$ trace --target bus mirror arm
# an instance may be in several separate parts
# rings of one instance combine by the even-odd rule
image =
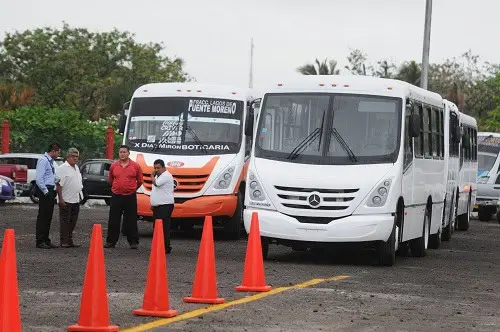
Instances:
[[[253,118],[254,120],[254,110],[251,108],[248,109],[247,116],[245,126],[245,135],[250,137],[253,136],[254,123]]]

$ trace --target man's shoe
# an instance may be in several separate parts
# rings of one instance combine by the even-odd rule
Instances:
[[[68,243],[65,243],[60,245],[62,246],[60,247],[65,248],[77,248],[81,246],[82,245],[78,245],[73,243],[66,244]]]
[[[37,244],[36,247],[42,249],[52,249],[52,247],[45,243],[40,243],[42,244]]]
[[[130,248],[133,249],[138,249],[138,244],[130,244]]]
[[[48,246],[52,248],[58,248],[58,246],[53,244],[49,242],[50,243],[47,243]]]
[[[109,242],[105,244],[104,247],[105,248],[115,248],[115,244],[111,243],[110,244]]]

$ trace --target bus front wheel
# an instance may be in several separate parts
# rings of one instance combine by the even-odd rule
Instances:
[[[224,232],[227,239],[232,240],[238,240],[241,234],[243,222],[243,196],[240,190],[237,195],[237,205],[233,216],[227,219],[224,224]]]

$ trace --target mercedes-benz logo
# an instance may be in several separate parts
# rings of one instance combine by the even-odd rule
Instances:
[[[174,190],[177,188],[178,184],[177,180],[175,179],[173,180]]]
[[[321,199],[319,195],[317,194],[311,194],[308,198],[308,202],[311,207],[316,208],[320,205]]]

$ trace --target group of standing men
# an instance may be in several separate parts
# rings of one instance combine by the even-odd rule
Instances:
[[[60,227],[60,246],[64,248],[79,247],[73,240],[73,233],[80,213],[80,203],[83,198],[83,186],[82,177],[78,166],[79,152],[76,148],[68,149],[64,163],[56,168],[54,160],[61,155],[61,148],[59,144],[53,143],[38,161],[36,169],[36,188],[39,199],[39,207],[36,225],[36,248],[51,249],[59,247],[49,239],[50,229],[56,197],[58,198]],[[138,249],[139,239],[137,221],[137,203],[136,190],[143,185],[143,175],[140,166],[129,158],[130,152],[126,144],[119,147],[119,160],[113,163],[110,168],[108,180],[111,186],[112,195],[111,199],[105,248],[114,248],[119,239],[121,221],[123,213],[123,232],[126,236],[131,249]],[[154,161],[153,186],[151,193],[151,204],[154,219],[162,219],[166,252],[170,254],[170,220],[174,207],[174,181],[172,176],[166,168],[163,160],[159,159]]]

